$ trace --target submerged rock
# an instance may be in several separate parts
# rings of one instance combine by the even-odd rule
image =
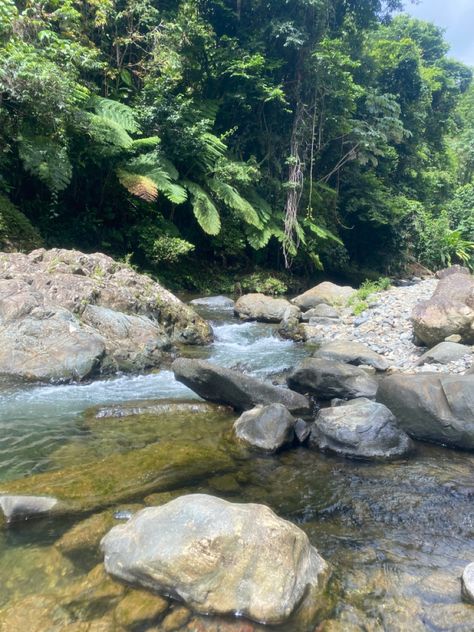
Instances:
[[[354,288],[347,286],[339,286],[331,282],[322,282],[293,299],[292,302],[304,312],[321,304],[325,304],[333,306],[344,305],[347,301],[356,291]]]
[[[372,350],[361,343],[343,340],[339,340],[322,345],[312,356],[318,358],[341,362],[353,365],[366,365],[374,367],[377,371],[384,371],[388,369],[389,364],[385,358]]]
[[[134,590],[130,590],[118,604],[115,610],[115,619],[117,624],[126,628],[133,628],[153,624],[169,608],[169,602],[165,599],[157,595],[154,595],[146,591]]]
[[[149,277],[141,274],[103,254],[87,255],[77,251],[57,249],[48,250],[40,249],[27,255],[18,253],[0,253],[0,373],[27,379],[50,381],[80,380],[101,373],[108,373],[120,370],[138,370],[158,366],[162,363],[162,352],[169,349],[173,343],[202,344],[210,342],[213,336],[209,325],[190,308]]]
[[[453,335],[459,335],[463,343],[474,344],[474,276],[456,270],[452,273],[446,273],[440,280],[432,297],[426,301],[419,302],[413,310],[411,318],[415,335],[430,348]]]
[[[474,375],[462,375],[422,374],[412,375],[394,374],[381,381],[376,400],[385,404],[395,415],[401,427],[411,436],[418,439],[474,451]]]
[[[120,579],[181,600],[199,613],[244,616],[252,620],[274,624],[285,622],[303,600],[305,608],[315,614],[322,607],[322,595],[328,576],[328,566],[298,527],[278,517],[267,506],[252,504],[234,504],[205,494],[196,494],[179,498],[161,507],[144,509],[133,517],[126,525],[115,527],[102,540],[105,567],[107,572]]]
[[[0,484],[0,492],[8,494],[24,494],[53,495],[61,501],[61,511],[66,513],[85,512],[107,507],[120,502],[125,502],[155,492],[171,490],[182,487],[189,483],[195,484],[199,480],[221,472],[225,472],[233,469],[233,461],[224,451],[216,447],[198,445],[196,442],[184,445],[173,442],[159,442],[146,447],[121,454],[114,454],[98,461],[79,466],[68,467],[61,470],[41,473],[25,478]]]
[[[396,418],[387,407],[382,404],[371,401],[365,398],[361,398],[339,404],[334,407],[324,409],[320,411],[311,430],[310,445],[323,450],[328,450],[340,455],[370,460],[380,460],[397,458],[407,455],[413,448],[413,443],[405,432],[398,427]]]
[[[310,412],[310,405],[307,398],[291,390],[277,387],[247,375],[200,360],[180,358],[173,362],[172,369],[177,380],[186,385],[204,399],[223,404],[227,404],[240,411],[251,409],[258,405],[268,405],[274,403],[281,403],[291,412],[298,414],[305,414]]]
[[[334,398],[351,399],[362,397],[374,399],[378,386],[377,381],[368,375],[363,369],[339,362],[315,358],[307,358],[290,374],[287,380],[289,387],[299,392],[311,394],[322,400],[329,400]]]
[[[463,599],[469,603],[474,604],[474,563],[471,563],[464,569],[461,580],[462,588],[462,593]]]
[[[291,316],[295,316],[299,319],[300,312],[298,308],[291,304],[288,300],[281,298],[274,298],[258,293],[244,295],[239,298],[235,304],[234,309],[235,313],[243,320],[253,320],[263,322],[279,323],[283,320],[287,319]]]
[[[294,438],[294,428],[296,420],[282,404],[272,404],[268,406],[260,406],[243,413],[235,422],[233,428],[237,438],[252,446],[268,452],[274,452],[283,446],[292,442]]]
[[[0,495],[0,508],[6,523],[25,520],[42,516],[49,513],[58,506],[58,499],[50,496],[12,495]]]

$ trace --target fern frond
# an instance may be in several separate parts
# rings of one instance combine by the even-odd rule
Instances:
[[[157,145],[162,141],[158,136],[151,136],[153,137],[141,138],[132,141],[132,149],[156,149]]]
[[[130,149],[133,144],[133,140],[124,128],[116,122],[102,117],[96,114],[90,113],[85,113],[89,123],[89,132],[95,142],[105,146],[122,150]]]
[[[185,188],[173,180],[179,175],[177,171],[171,163],[163,159],[154,152],[148,154],[144,154],[125,163],[125,169],[128,173],[132,173],[143,176],[152,180],[160,191],[172,202],[179,205],[187,200],[187,193]]]
[[[68,156],[67,149],[63,146],[59,145],[49,138],[41,136],[20,136],[18,140],[18,145],[19,155],[23,163],[25,170],[37,177],[47,185],[50,190],[58,192],[66,189],[70,182],[72,175],[72,167]]]
[[[223,202],[227,206],[237,212],[242,219],[248,224],[252,225],[258,228],[262,228],[262,223],[255,208],[244,198],[240,194],[234,187],[215,178],[210,178],[206,181],[209,187],[217,198]]]
[[[195,217],[204,232],[210,235],[218,235],[221,229],[221,225],[220,216],[218,210],[210,197],[202,187],[191,181],[186,180],[182,182],[191,194],[191,203]]]
[[[140,131],[134,110],[129,106],[118,101],[96,96],[91,99],[91,105],[96,114],[102,118],[112,122],[121,127],[128,132],[132,133],[136,133]]]
[[[150,178],[146,176],[134,173],[130,173],[123,169],[117,169],[117,176],[120,182],[130,193],[143,200],[149,202],[155,202],[158,196],[158,188],[155,182]]]
[[[219,160],[226,154],[227,150],[226,144],[213,134],[209,132],[205,132],[199,137],[202,143],[202,147],[197,159],[198,165],[205,171],[212,171]]]

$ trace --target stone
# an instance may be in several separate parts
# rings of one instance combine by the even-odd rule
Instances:
[[[314,318],[320,318],[337,319],[339,318],[339,314],[335,308],[324,303],[321,303],[315,307],[304,312],[301,317],[303,321],[309,321]]]
[[[292,442],[294,438],[294,428],[296,420],[286,408],[281,404],[273,404],[266,406],[259,406],[243,413],[235,422],[233,427],[236,437],[247,444],[264,451],[272,453],[284,446]]]
[[[455,272],[441,278],[433,295],[430,299],[418,303],[413,309],[411,318],[415,335],[429,347],[436,345],[452,335],[459,335],[464,344],[474,344],[474,277],[464,273]]]
[[[463,572],[461,579],[462,592],[462,596],[465,601],[469,603],[474,604],[474,563],[470,563],[470,564],[466,566]]]
[[[43,516],[49,513],[58,506],[58,500],[52,496],[0,495],[0,510],[2,511],[5,522],[8,523],[27,520],[34,518]]]
[[[331,282],[326,281],[319,284],[293,299],[292,303],[299,307],[303,312],[314,308],[322,303],[333,306],[341,305],[345,305],[350,298],[356,291],[354,288],[347,286],[339,286]]]
[[[218,296],[204,297],[191,300],[190,305],[201,307],[204,307],[208,309],[224,310],[225,309],[233,309],[235,304],[233,300],[225,296],[220,295]]]
[[[385,358],[361,343],[345,340],[338,340],[322,345],[313,355],[314,358],[318,358],[336,361],[358,366],[363,365],[373,366],[377,371],[386,371],[390,365]]]
[[[148,276],[139,274],[127,266],[99,253],[87,255],[78,251],[59,249],[38,249],[29,254],[15,253],[0,253],[0,374],[26,379],[57,382],[88,379],[100,374],[113,373],[119,370],[140,370],[160,366],[163,362],[163,352],[170,350],[173,343],[206,344],[212,340],[212,331],[208,323],[195,312]]]
[[[261,322],[279,323],[283,320],[287,319],[291,316],[296,316],[299,320],[300,311],[286,299],[270,297],[260,293],[254,293],[241,296],[236,302],[234,308],[234,312],[241,320],[253,320]]]
[[[457,264],[447,268],[437,271],[435,275],[437,279],[442,279],[451,276],[455,274],[462,274],[469,275],[471,274],[468,268]]]
[[[309,541],[305,533],[294,525],[278,517],[267,506],[254,504],[234,504],[205,494],[194,494],[179,498],[161,507],[143,509],[127,523],[113,528],[102,540],[105,569],[113,576],[132,585],[137,585],[182,601],[198,613],[242,616],[261,623],[276,624],[286,621],[299,605],[316,614],[323,605],[323,593],[329,573],[328,566]]]
[[[287,382],[290,388],[301,393],[308,393],[322,400],[330,400],[334,398],[351,399],[362,397],[374,399],[377,391],[377,381],[362,369],[343,363],[317,358],[307,358],[288,376]]]
[[[446,364],[460,359],[472,353],[472,348],[466,345],[452,342],[441,342],[421,356],[417,362],[419,366],[426,364]]]
[[[309,443],[311,447],[316,447],[324,451],[330,451],[342,456],[367,460],[388,460],[405,456],[413,450],[413,443],[405,432],[398,427],[396,418],[386,406],[364,398],[339,403],[334,407],[322,409],[317,416],[311,431]]]
[[[171,441],[162,441],[143,448],[123,453],[117,453],[94,462],[41,473],[17,480],[0,483],[0,490],[11,495],[16,494],[55,495],[61,501],[60,510],[65,513],[82,513],[102,509],[156,492],[162,492],[180,488],[219,473],[224,473],[233,469],[234,465],[232,458],[217,446],[201,445],[196,442],[184,445]]]
[[[163,620],[160,625],[160,632],[177,632],[178,630],[182,630],[182,626],[183,626],[188,622],[192,615],[189,609],[183,606],[178,606],[173,608],[169,614]]]
[[[306,421],[300,418],[296,420],[295,429],[294,427],[296,437],[300,443],[304,443],[310,435],[312,426],[312,423]]]
[[[445,338],[445,342],[458,343],[460,343],[462,339],[462,337],[461,336],[457,334],[454,334]]]
[[[169,605],[168,601],[161,596],[152,594],[146,591],[130,590],[119,603],[115,610],[115,619],[117,624],[127,628],[134,627],[143,626],[147,624],[152,624],[168,609]]]
[[[387,406],[395,415],[400,426],[412,437],[420,440],[442,444],[467,450],[474,450],[474,375],[416,374],[394,374],[381,380],[376,400]]]
[[[177,380],[183,383],[205,400],[228,405],[239,411],[248,410],[258,405],[268,405],[274,403],[281,403],[291,412],[297,414],[306,414],[311,410],[307,398],[288,389],[277,387],[253,377],[200,360],[180,358],[173,362],[172,369]]]

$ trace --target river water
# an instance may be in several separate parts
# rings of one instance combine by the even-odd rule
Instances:
[[[179,492],[208,492],[231,500],[265,503],[280,515],[300,525],[333,569],[324,631],[474,631],[474,608],[460,601],[460,577],[463,567],[474,559],[474,455],[419,443],[414,458],[389,464],[370,464],[337,458],[299,447],[269,458],[239,451],[233,471],[196,482],[191,478]],[[151,400],[194,401],[198,399],[190,390],[175,381],[170,370],[144,375],[122,376],[86,384],[52,386],[0,384],[0,486],[13,479],[82,464],[164,440],[209,445],[216,442],[228,442],[232,416],[219,412],[213,415],[150,412],[118,422],[116,418],[99,424],[95,414],[105,407],[143,406]],[[68,596],[88,580],[90,570],[101,560],[98,550],[91,560],[78,562],[62,554],[56,543],[79,519],[46,521],[0,531],[0,631],[21,630],[123,630],[114,619],[117,595],[101,601],[101,608],[91,608],[86,597],[72,608]],[[279,339],[269,325],[236,322],[228,312],[210,314],[216,341],[206,349],[192,350],[213,362],[272,380],[311,352],[303,346]],[[196,631],[258,630],[262,626],[224,627],[203,616],[169,629]],[[139,629],[168,629],[165,623]],[[291,625],[280,630],[301,632]],[[134,503],[142,503],[144,498],[136,497]]]

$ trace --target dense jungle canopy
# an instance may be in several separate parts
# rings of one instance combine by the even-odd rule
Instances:
[[[206,289],[205,275],[218,279],[224,268],[228,271],[289,267],[297,274],[308,275],[323,268],[326,274],[343,275],[352,270],[395,273],[412,260],[434,268],[453,262],[472,262],[474,219],[474,93],[471,69],[447,55],[448,47],[439,28],[401,13],[402,3],[396,0],[73,0],[0,0],[0,246],[30,248],[38,244],[104,251],[178,280],[187,289]]]

